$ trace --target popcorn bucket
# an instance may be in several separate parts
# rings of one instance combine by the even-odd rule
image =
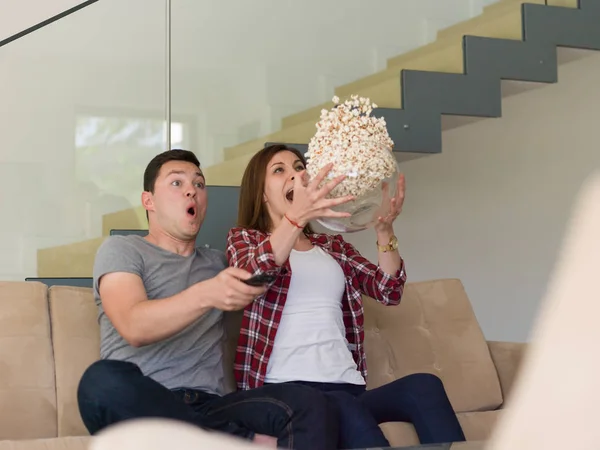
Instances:
[[[332,98],[335,105],[331,110],[322,110],[320,120],[316,125],[317,131],[309,143],[307,155],[307,174],[312,179],[326,164],[333,163],[333,167],[324,181],[325,183],[340,175],[346,175],[345,179],[329,193],[328,198],[336,198],[348,195],[354,196],[355,200],[332,208],[337,211],[349,212],[352,216],[345,218],[321,218],[316,221],[330,230],[337,232],[353,232],[363,230],[372,226],[379,216],[385,217],[390,205],[390,198],[394,196],[399,173],[398,163],[392,151],[394,145],[388,134],[384,118],[371,117],[372,109],[378,107],[367,98],[353,96],[341,105],[337,97]]]

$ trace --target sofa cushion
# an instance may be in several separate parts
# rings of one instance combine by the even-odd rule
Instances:
[[[77,401],[77,389],[79,381],[84,371],[90,364],[99,359],[99,327],[97,319],[98,311],[93,299],[92,289],[88,288],[82,288],[62,286],[54,286],[49,289],[50,311],[52,323],[52,332],[56,374],[58,418],[58,436],[80,436],[89,434],[80,417]]]
[[[54,375],[46,285],[36,282],[0,282],[0,439],[31,439],[57,436],[57,423]]]
[[[26,440],[18,441],[0,441],[0,450],[88,450],[93,437],[65,437],[49,439]]]
[[[390,422],[381,424],[380,427],[391,446],[396,447],[406,447],[419,445],[419,439],[412,424],[407,422]]]
[[[468,441],[483,441],[489,439],[494,428],[504,410],[496,410],[492,411],[483,411],[460,413],[457,416],[466,437]]]
[[[461,413],[456,414],[467,440],[474,442],[484,441],[489,438],[501,412],[499,409],[495,411],[488,411]],[[419,439],[412,424],[407,422],[391,422],[384,423],[380,426],[391,445],[397,447],[405,447],[419,444]]]
[[[225,393],[233,392],[237,389],[233,369],[236,349],[243,316],[243,311],[231,311],[224,313],[223,324],[224,322],[224,334],[225,334],[223,346],[224,355],[223,358]]]
[[[365,298],[365,346],[368,368],[368,388],[376,387],[412,373],[423,372],[435,374],[443,381],[454,409],[458,412],[464,412],[496,409],[503,401],[499,380],[485,339],[461,282],[455,278],[406,284],[401,304],[397,306],[383,306],[369,298]]]

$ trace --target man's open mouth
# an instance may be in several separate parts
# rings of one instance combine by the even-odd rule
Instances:
[[[191,217],[195,217],[196,213],[196,208],[192,206],[187,209],[187,214]]]

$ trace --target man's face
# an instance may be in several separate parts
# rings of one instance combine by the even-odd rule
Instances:
[[[195,239],[205,218],[207,201],[207,196],[204,176],[199,168],[192,163],[181,161],[169,161],[162,166],[155,183],[154,193],[144,192],[142,196],[142,202],[148,212],[151,225],[158,226],[161,230],[177,239],[184,240]]]

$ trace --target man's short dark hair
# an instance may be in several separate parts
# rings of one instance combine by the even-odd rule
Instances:
[[[178,149],[174,149],[163,152],[157,155],[150,161],[145,170],[143,181],[143,190],[154,193],[155,184],[162,166],[169,161],[181,161],[193,163],[195,165],[200,169],[200,164],[198,159],[193,152],[186,150]]]

